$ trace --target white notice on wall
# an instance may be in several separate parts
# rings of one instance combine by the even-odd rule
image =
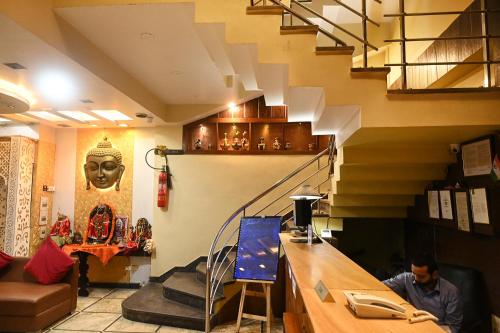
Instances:
[[[450,191],[446,190],[444,191],[439,191],[440,202],[441,208],[441,216],[443,219],[447,219],[451,220],[453,219],[453,215],[451,202],[451,198]]]
[[[492,159],[491,154],[490,139],[486,139],[484,140],[468,144],[462,146],[462,156],[463,162],[464,176],[472,176],[479,175],[490,174],[492,167]]]
[[[484,188],[478,188],[474,189],[470,189],[470,193],[471,201],[473,216],[473,222],[481,224],[489,224],[488,206],[487,202],[486,189]]]
[[[456,211],[457,217],[458,229],[464,231],[470,231],[470,227],[468,210],[467,193],[465,192],[455,192],[455,197]]]
[[[41,196],[40,203],[40,204],[39,225],[43,226],[47,224],[48,218],[48,201],[49,203],[48,197],[44,196]]]
[[[439,219],[439,204],[438,191],[428,191],[428,199],[429,217],[432,218]]]

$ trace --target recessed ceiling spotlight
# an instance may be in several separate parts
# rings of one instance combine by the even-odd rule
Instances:
[[[94,101],[90,99],[80,99],[81,102],[85,104],[90,104],[94,103]]]
[[[121,127],[128,127],[128,125],[123,123],[122,123],[117,126]]]
[[[93,127],[97,127],[99,125],[95,124],[92,124],[89,126]]]
[[[149,32],[144,32],[140,33],[140,38],[144,40],[154,39],[152,38],[154,38],[154,34],[153,34]]]

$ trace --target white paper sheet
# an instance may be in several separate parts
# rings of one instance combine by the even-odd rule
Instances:
[[[439,204],[438,191],[428,191],[428,199],[429,217],[432,218],[439,219]]]
[[[491,222],[489,221],[488,206],[486,192],[486,188],[479,188],[475,189],[470,189],[471,202],[473,215],[473,222],[480,224],[488,224]]]
[[[455,192],[455,199],[456,209],[458,228],[459,230],[466,231],[470,232],[470,227],[468,209],[469,211],[466,192]]]
[[[441,210],[441,217],[444,219],[453,220],[453,213],[452,208],[450,191],[445,190],[447,191],[439,191],[440,202]]]
[[[489,174],[492,168],[492,159],[491,154],[490,139],[486,139],[484,140],[468,144],[462,146],[462,154],[464,174],[466,176],[471,176]]]

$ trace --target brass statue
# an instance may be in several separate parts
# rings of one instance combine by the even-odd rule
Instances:
[[[106,136],[103,141],[99,142],[97,146],[88,151],[84,168],[86,180],[86,189],[90,190],[90,183],[99,189],[104,189],[109,188],[115,184],[116,191],[119,191],[120,183],[125,167],[122,163],[122,156],[120,151],[112,146],[111,142],[107,141]]]

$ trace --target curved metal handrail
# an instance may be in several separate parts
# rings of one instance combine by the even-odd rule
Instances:
[[[223,254],[225,248],[227,244],[234,236],[239,227],[234,230],[224,244],[214,260],[215,251],[223,234],[231,223],[241,214],[245,215],[247,209],[264,197],[287,182],[301,172],[326,155],[328,155],[328,160],[327,167],[332,161],[332,155],[335,149],[335,141],[332,135],[328,147],[316,155],[310,160],[304,163],[289,174],[258,195],[236,210],[223,224],[218,231],[212,243],[207,257],[206,276],[206,291],[205,295],[206,299],[205,316],[205,331],[210,333],[210,319],[212,312],[213,304],[213,300],[220,281],[215,289],[213,288],[219,274],[222,265],[228,257],[229,251],[227,251]],[[223,255],[223,259],[216,272],[215,269],[221,255]],[[325,166],[320,167],[318,162],[318,170],[314,175],[325,169]],[[224,275],[228,268],[226,268],[222,275]],[[312,178],[307,176],[306,180]],[[235,248],[233,244],[230,249]]]

